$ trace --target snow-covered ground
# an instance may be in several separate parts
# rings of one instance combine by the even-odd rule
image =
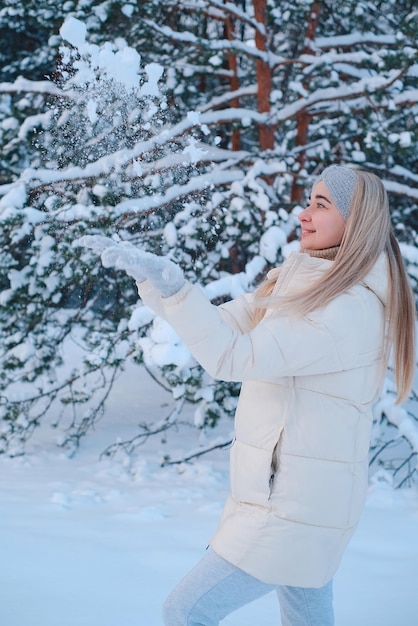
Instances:
[[[158,464],[165,453],[196,446],[196,432],[189,428],[167,434],[166,444],[157,438],[141,448],[135,461],[131,463],[120,458],[99,460],[99,453],[118,436],[132,436],[136,422],[163,415],[162,403],[169,398],[149,379],[136,368],[126,372],[117,383],[102,421],[84,442],[76,458],[70,459],[53,443],[57,433],[48,428],[41,429],[29,444],[27,456],[13,459],[0,458],[0,623],[5,626],[162,626],[159,607],[169,590],[202,554],[215,527],[228,491],[228,451],[217,450],[188,465],[160,468]],[[372,484],[367,504],[358,532],[349,547],[335,581],[336,626],[417,626],[418,619],[418,492],[410,490],[393,491],[386,484]],[[223,622],[227,626],[278,626],[280,622],[275,595],[271,595],[238,611]]]

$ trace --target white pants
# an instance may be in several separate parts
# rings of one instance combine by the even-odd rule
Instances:
[[[165,602],[163,609],[164,626],[217,626],[221,620],[234,611],[272,591],[277,593],[280,607],[282,626],[334,626],[332,581],[320,588],[308,588],[270,585],[260,581],[231,564],[210,550],[180,582],[173,590]]]

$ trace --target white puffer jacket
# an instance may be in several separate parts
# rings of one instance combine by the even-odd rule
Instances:
[[[368,479],[368,453],[372,420],[372,406],[379,394],[383,373],[383,347],[385,310],[388,276],[386,259],[382,256],[364,281],[305,318],[279,315],[270,309],[259,325],[251,329],[250,296],[244,296],[219,307],[212,306],[199,287],[186,283],[178,293],[162,299],[149,283],[139,284],[140,296],[171,324],[200,364],[215,378],[243,382],[235,422],[235,439],[231,451],[231,493],[211,545],[220,556],[266,583],[307,587],[320,587],[329,581],[337,570],[344,550],[354,531],[364,504]],[[301,290],[328,270],[332,261],[312,257],[305,253],[293,253],[279,270],[274,293],[287,294]]]

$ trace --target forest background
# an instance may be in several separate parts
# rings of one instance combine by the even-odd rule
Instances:
[[[72,245],[83,234],[103,234],[173,258],[216,304],[252,289],[264,273],[279,263],[298,243],[298,216],[314,176],[330,163],[346,163],[379,174],[390,196],[392,217],[413,288],[418,297],[418,11],[413,0],[327,2],[262,0],[227,2],[221,0],[67,1],[4,1],[0,9],[0,352],[0,448],[5,455],[24,455],[26,442],[42,423],[56,428],[57,444],[73,456],[87,434],[99,426],[113,384],[128,364],[137,364],[171,395],[158,420],[142,421],[126,440],[113,443],[104,453],[138,455],[138,446],[154,434],[160,436],[183,421],[184,409],[193,405],[192,425],[209,435],[196,450],[186,450],[174,459],[169,451],[161,463],[176,463],[229,443],[228,439],[210,438],[211,427],[233,417],[240,386],[209,379],[169,327],[139,302],[132,279],[103,269],[91,253]],[[370,463],[374,471],[396,487],[417,482],[418,398],[416,387],[406,407],[395,407],[390,368],[385,389],[376,408]]]

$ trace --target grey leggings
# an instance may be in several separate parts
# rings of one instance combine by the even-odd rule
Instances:
[[[282,626],[334,626],[332,582],[320,588],[307,588],[271,585],[262,582],[229,563],[212,551],[208,551],[192,570],[177,585],[164,603],[163,616],[165,626],[217,626],[221,620],[234,611],[272,591],[276,591],[279,601]]]

